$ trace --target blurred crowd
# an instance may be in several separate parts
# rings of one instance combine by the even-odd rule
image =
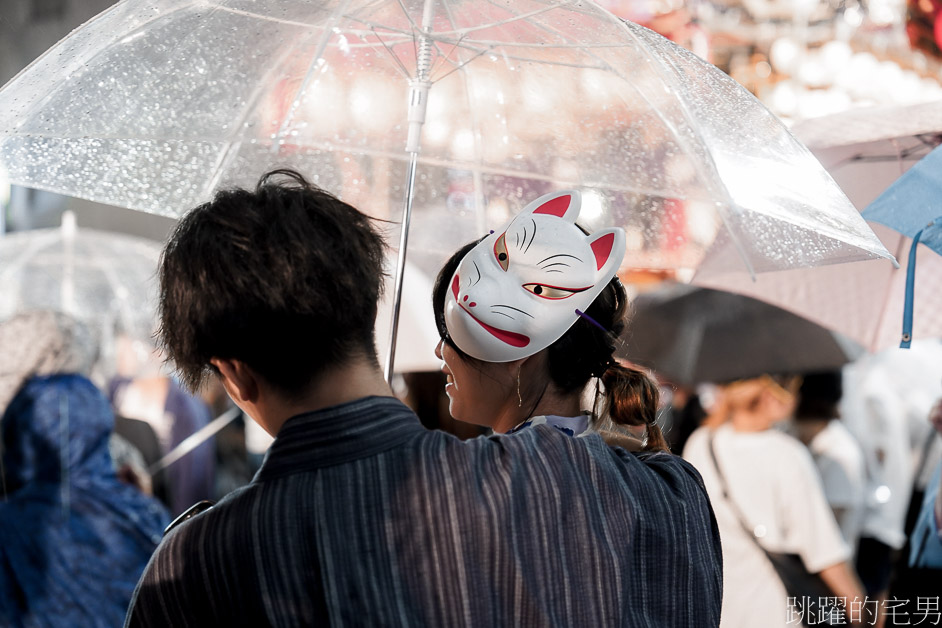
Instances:
[[[907,350],[895,349],[865,356],[837,370],[798,373],[766,372],[728,381],[684,387],[662,379],[659,386],[644,372],[615,358],[627,323],[628,297],[613,265],[603,291],[549,345],[555,362],[518,358],[515,374],[502,355],[486,360],[463,355],[453,336],[463,328],[447,324],[447,298],[458,302],[458,264],[476,251],[499,261],[498,245],[472,243],[455,253],[440,273],[432,298],[440,342],[434,350],[443,372],[400,374],[392,387],[427,427],[468,439],[485,434],[523,431],[523,438],[468,443],[515,443],[547,424],[577,441],[583,433],[639,453],[637,459],[620,450],[630,464],[673,463],[702,494],[701,477],[714,512],[718,538],[722,540],[722,626],[786,626],[797,601],[782,571],[796,568],[819,584],[825,597],[871,601],[878,608],[859,608],[856,624],[884,625],[895,601],[936,600],[942,580],[942,498],[939,494],[942,465],[942,341],[922,339]],[[109,332],[58,311],[30,310],[0,321],[0,400],[2,443],[0,454],[0,625],[30,625],[35,617],[50,625],[113,626],[122,624],[143,573],[155,591],[166,584],[160,570],[176,560],[163,534],[197,505],[220,500],[231,505],[260,492],[257,482],[244,491],[262,465],[270,445],[281,426],[245,417],[229,396],[259,414],[270,405],[247,399],[233,383],[232,364],[218,361],[189,369],[205,380],[199,394],[191,394],[173,375],[153,341],[118,326]],[[313,464],[323,460],[279,437],[280,448]],[[695,540],[698,530],[659,526],[652,518],[650,528]],[[463,470],[483,482],[489,467],[464,463]],[[270,352],[272,343],[247,338],[241,328],[232,334],[237,343],[257,342]],[[183,329],[193,326],[191,309],[177,304]],[[549,379],[563,377],[565,393],[547,394]],[[375,358],[364,364],[388,392]],[[662,451],[668,449],[693,464],[699,476]],[[376,303],[370,303],[362,323],[372,331]],[[718,559],[700,564],[720,580]],[[164,280],[175,280],[185,273],[162,266]],[[189,525],[190,542],[200,542],[199,526]],[[292,407],[281,420],[308,416]],[[159,543],[164,551],[162,567],[152,557]],[[156,607],[144,605],[139,617],[147,619]],[[449,520],[429,520],[432,533]],[[277,350],[269,357],[280,366],[285,357]],[[305,332],[291,331],[285,337],[293,343]],[[501,280],[509,270],[493,261]],[[258,324],[250,330],[270,330],[276,326]],[[306,579],[317,569],[298,570]],[[675,513],[663,521],[682,521]]]
[[[664,408],[672,450],[690,460],[702,474],[715,509],[724,547],[724,620],[730,625],[780,625],[784,616],[781,600],[788,599],[778,575],[762,554],[779,552],[799,555],[808,572],[819,574],[833,593],[851,600],[860,594],[873,605],[857,608],[857,620],[870,625],[885,625],[887,609],[898,605],[907,611],[936,599],[942,582],[942,565],[938,551],[936,506],[939,502],[939,477],[942,472],[942,343],[928,339],[908,350],[893,349],[865,357],[837,371],[763,377],[673,392],[673,406]]]
[[[10,625],[27,609],[72,625],[120,625],[134,586],[168,523],[200,500],[215,500],[251,481],[272,439],[234,407],[222,387],[214,383],[196,397],[163,370],[155,350],[144,341],[124,338],[118,342],[119,365],[104,379],[96,337],[84,324],[63,314],[37,311],[21,314],[0,324],[0,404],[3,408],[3,500],[0,504],[0,596],[9,601],[0,615]],[[703,475],[722,535],[725,567],[724,620],[731,625],[773,625],[782,621],[780,583],[763,554],[770,547],[797,555],[844,597],[864,596],[879,603],[928,595],[942,580],[942,560],[930,537],[942,463],[942,394],[942,342],[918,342],[910,352],[893,350],[866,357],[838,371],[787,376],[771,375],[724,384],[682,388],[664,382],[660,420],[672,451],[689,459]],[[440,373],[410,373],[397,377],[397,390],[427,426],[468,438],[487,433],[487,429],[451,419]],[[771,617],[757,617],[755,609],[775,609]],[[131,369],[127,356],[147,355]],[[754,603],[764,595],[775,596],[766,606]]]
[[[230,411],[231,420],[212,435],[206,429],[213,417],[228,410],[230,403],[222,388],[209,388],[202,397],[187,393],[162,367],[151,346],[144,349],[145,359],[136,362],[130,358],[147,342],[125,338],[118,342],[118,365],[104,365],[99,337],[88,325],[59,312],[31,310],[0,323],[0,398],[2,438],[0,474],[0,626],[18,626],[29,617],[42,619],[44,625],[121,626],[135,585],[169,521],[200,500],[214,500],[251,480],[271,439],[253,423]]]
[[[93,383],[100,371],[95,337],[83,324],[60,313],[32,311],[0,324],[0,403],[3,407],[3,495],[0,551],[7,555],[0,577],[3,598],[43,609],[49,614],[90,612],[90,616],[63,616],[86,625],[119,625],[134,586],[168,521],[202,499],[214,500],[251,481],[271,438],[239,413],[216,433],[184,446],[184,456],[166,456],[232,406],[221,385],[211,386],[199,397],[189,394],[170,376],[163,373],[152,350],[132,378],[126,366],[110,379]],[[742,528],[740,517],[762,522],[764,543],[789,548],[819,566],[841,565],[848,595],[853,595],[855,575],[871,600],[912,597],[920,591],[909,576],[910,554],[918,560],[914,532],[938,486],[942,444],[929,419],[942,429],[942,408],[938,400],[942,345],[928,340],[907,353],[896,350],[859,361],[843,371],[784,378],[769,376],[722,386],[702,386],[695,390],[667,387],[661,421],[673,451],[688,458],[704,476],[724,539],[726,578],[725,617],[755,607],[747,602],[763,590],[761,577],[775,578]],[[428,426],[468,438],[486,430],[450,419],[439,373],[409,373],[399,379],[399,391]],[[123,339],[117,355],[140,354],[142,340]],[[95,600],[94,606],[64,604],[71,594]],[[79,568],[100,574],[98,578],[74,578]],[[69,541],[77,530],[88,544]]]

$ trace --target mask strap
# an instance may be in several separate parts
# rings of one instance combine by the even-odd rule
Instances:
[[[584,319],[607,335],[611,340],[614,336],[611,331],[607,329],[592,317],[578,309],[575,309],[576,314]],[[609,368],[618,363],[613,358],[609,357],[606,361],[591,373],[592,377],[598,378],[600,379]],[[614,353],[616,347],[613,345],[609,345],[610,353]]]
[[[575,309],[575,313],[602,331],[607,334],[611,334],[611,332],[599,323],[593,318],[584,312],[578,309]]]

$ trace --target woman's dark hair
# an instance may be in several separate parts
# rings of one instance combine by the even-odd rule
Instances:
[[[261,177],[254,191],[231,189],[218,192],[212,201],[195,208],[178,223],[163,252],[160,261],[159,340],[187,388],[197,389],[211,369],[210,358],[239,359],[286,395],[299,395],[320,372],[359,353],[375,362],[374,325],[383,277],[384,243],[368,216],[306,181],[302,175],[292,170],[274,170]]]
[[[659,399],[659,387],[645,372],[619,363],[614,358],[615,342],[627,325],[628,301],[624,287],[616,275],[587,309],[585,313],[597,326],[582,316],[560,338],[547,348],[547,361],[550,378],[555,386],[563,393],[581,392],[592,377],[598,377],[606,389],[601,409],[595,408],[595,416],[606,414],[614,424],[625,426],[645,426],[647,434],[645,451],[665,451],[669,449],[666,440],[656,422]],[[481,362],[460,350],[449,337],[444,318],[444,306],[451,279],[461,260],[481,240],[477,240],[462,247],[444,264],[435,281],[432,298],[435,318],[440,336],[468,362]]]

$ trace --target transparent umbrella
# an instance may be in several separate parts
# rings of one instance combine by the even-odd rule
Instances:
[[[98,328],[106,322],[136,338],[147,338],[153,333],[156,290],[155,274],[161,247],[158,242],[123,234],[76,227],[74,216],[66,212],[61,228],[17,232],[0,238],[0,320],[19,312],[29,310],[52,310],[67,313]]]
[[[910,311],[913,326],[907,333],[914,338],[942,338],[942,291],[931,289],[942,281],[942,257],[927,247],[912,248],[912,238],[880,224],[872,224],[874,232],[902,264],[898,269],[879,262],[839,265],[812,270],[794,269],[762,275],[754,281],[733,276],[697,277],[694,283],[748,295],[785,308],[853,338],[873,352],[900,344],[908,272],[911,263],[918,261],[920,289],[915,291]],[[796,136],[807,144],[858,208],[862,211],[942,142],[942,102],[922,105],[863,109],[797,124],[794,129]],[[891,213],[908,214],[903,204],[896,202],[889,205]],[[925,226],[928,217],[914,222],[920,228]],[[932,205],[924,202],[923,206],[932,217]]]
[[[750,273],[889,256],[820,164],[757,100],[719,70],[649,30],[618,19],[591,1],[523,0],[511,3],[452,0],[361,0],[310,2],[278,0],[125,0],[80,28],[13,79],[0,93],[0,162],[14,182],[153,212],[177,216],[226,185],[250,185],[271,166],[291,165],[370,214],[408,224],[413,211],[414,262],[429,274],[459,245],[494,228],[532,199],[553,188],[572,187],[584,190],[583,219],[591,229],[618,224],[629,232],[626,267]],[[400,256],[406,250],[408,227],[400,233]]]
[[[153,241],[123,234],[76,227],[74,216],[66,211],[61,228],[19,232],[0,237],[0,321],[20,312],[35,310],[48,310],[66,313],[86,324],[96,335],[103,353],[99,364],[103,375],[113,375],[116,365],[107,361],[112,355],[116,335],[121,334],[132,340],[148,340],[154,330],[156,295],[156,271],[161,245]]]

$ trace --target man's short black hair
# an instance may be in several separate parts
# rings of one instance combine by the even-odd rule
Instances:
[[[358,354],[376,362],[374,324],[382,286],[385,245],[368,216],[313,185],[296,171],[281,169],[263,175],[254,191],[232,189],[218,192],[212,201],[193,209],[177,225],[162,254],[160,266],[160,342],[187,387],[196,391],[212,369],[210,358],[239,359],[282,392],[296,397],[323,371]]]

